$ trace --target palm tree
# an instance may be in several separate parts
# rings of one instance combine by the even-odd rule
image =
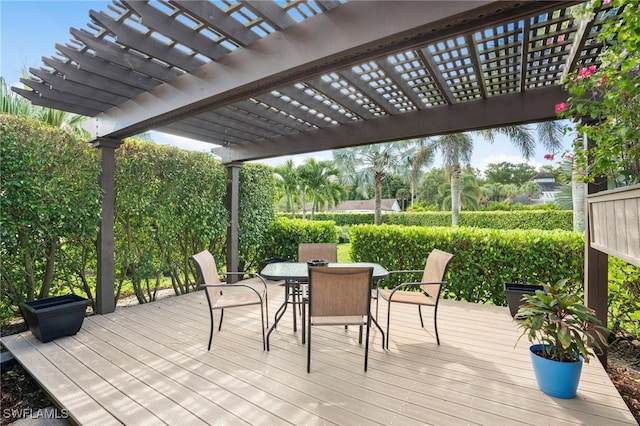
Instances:
[[[397,200],[401,201],[401,209],[404,210],[406,209],[406,201],[411,198],[411,193],[405,188],[400,188],[402,189],[398,189],[395,196]]]
[[[0,77],[0,113],[11,115],[20,115],[30,117],[49,125],[64,130],[81,138],[86,138],[89,133],[80,126],[85,117],[83,116],[49,108],[46,108],[32,105],[29,100],[13,93],[7,85],[3,77]]]
[[[518,186],[514,184],[506,184],[502,186],[502,193],[509,202],[510,203],[512,203],[514,198],[518,195],[520,190]]]
[[[311,219],[313,220],[315,211],[322,205],[326,204],[328,205],[337,204],[345,192],[342,187],[338,184],[340,173],[331,161],[323,161],[319,162],[312,158],[308,158],[305,163],[298,168],[298,175],[304,187],[304,192],[306,196],[303,201],[310,197],[311,203]]]
[[[436,138],[428,142],[426,149],[433,151],[440,151],[443,157],[445,168],[445,172],[450,176],[451,196],[452,225],[458,225],[460,209],[460,192],[461,184],[460,180],[461,172],[461,162],[469,163],[473,149],[473,142],[469,133],[459,133],[444,135]]]
[[[405,168],[401,170],[402,177],[408,181],[410,188],[410,200],[412,204],[415,199],[415,195],[423,170],[431,166],[434,160],[434,151],[426,149],[421,149],[425,142],[425,139],[411,139],[406,141],[405,145],[400,147],[405,150],[403,155],[407,162]]]
[[[475,176],[462,173],[460,180],[461,184],[460,189],[460,197],[461,207],[467,210],[478,210],[480,205],[480,201],[483,195],[481,189],[478,184]],[[438,188],[439,194],[443,197],[442,206],[442,210],[447,210],[451,203],[451,185],[448,183],[444,183]]]
[[[381,224],[381,193],[382,183],[389,174],[397,173],[398,169],[407,163],[406,158],[407,141],[386,143],[336,150],[333,155],[336,165],[341,169],[344,183],[357,185],[360,191],[366,196],[369,190],[373,185],[375,196],[375,224]]]
[[[483,191],[485,191],[487,198],[492,200],[492,201],[496,202],[500,201],[500,195],[502,191],[501,186],[502,188],[502,184],[498,183],[489,183],[482,186]]]
[[[535,182],[531,181],[527,181],[520,186],[520,191],[528,196],[528,204],[531,205],[533,196],[541,193],[541,189],[539,185]]]
[[[446,169],[450,170],[451,186],[451,199],[452,225],[458,225],[460,206],[460,176],[461,162],[469,163],[473,148],[473,142],[469,133],[444,135],[431,140],[427,145],[428,149],[440,151],[443,156]],[[508,127],[483,130],[474,132],[492,143],[498,134],[505,134],[510,140],[521,152],[525,159],[529,159],[533,155],[536,142],[527,126],[510,126]],[[555,151],[561,147],[561,139],[562,129],[558,122],[540,123],[537,127],[537,132],[541,143],[550,150]]]
[[[294,203],[299,199],[299,178],[293,160],[289,159],[282,165],[275,168],[275,173],[276,181],[281,189],[285,198],[285,211],[291,212],[292,218],[295,213]]]
[[[81,123],[87,118],[83,116],[49,108],[41,108],[39,119],[43,122],[51,126],[59,128],[84,139],[88,138],[89,132],[82,128]]]
[[[577,169],[576,169],[573,158],[566,158],[560,165],[560,170],[559,183],[556,189],[560,192],[555,196],[553,203],[562,209],[569,210],[573,210],[573,230],[579,232],[584,232],[585,228],[585,201],[584,184],[579,182]],[[570,184],[565,183],[570,180]]]
[[[0,76],[0,113],[10,115],[20,115],[34,117],[35,113],[34,111],[35,107],[25,98],[14,94],[7,85],[3,77]]]

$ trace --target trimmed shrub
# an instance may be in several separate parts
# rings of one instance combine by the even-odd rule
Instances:
[[[503,282],[533,283],[554,282],[561,278],[569,278],[577,282],[582,282],[584,266],[583,262],[584,240],[583,234],[565,231],[513,230],[497,230],[462,227],[408,227],[393,225],[359,225],[351,227],[351,258],[355,261],[379,263],[389,270],[423,269],[427,255],[435,248],[450,252],[456,255],[450,264],[448,272],[448,283],[443,297],[471,302],[507,305],[503,290]],[[391,279],[385,280],[384,285],[389,286],[399,283],[400,277],[395,277],[395,281]],[[583,290],[579,284],[576,289],[577,294]]]
[[[530,229],[553,230],[557,229],[569,231],[573,230],[573,212],[569,210],[547,210],[539,209],[537,210],[498,211],[464,211],[460,213],[459,224],[463,226],[496,229]],[[411,226],[451,226],[451,212],[444,211],[424,211],[420,212],[387,213],[382,215],[382,223],[389,224]],[[315,213],[315,220],[332,220],[339,226],[347,226],[361,224],[374,224],[374,213]]]
[[[290,219],[281,217],[272,223],[264,238],[265,243],[264,252],[264,258],[274,257],[286,258],[292,260],[296,260],[298,255],[298,243],[307,243],[338,242],[338,235],[335,222],[329,221],[311,221],[300,219]]]

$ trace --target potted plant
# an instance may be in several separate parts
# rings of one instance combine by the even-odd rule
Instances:
[[[594,311],[580,302],[580,298],[573,293],[568,285],[568,279],[562,279],[554,284],[544,285],[544,290],[538,290],[532,295],[525,295],[526,302],[519,308],[517,316],[524,320],[519,324],[523,331],[521,337],[526,335],[531,343],[530,355],[535,376],[540,390],[554,397],[569,399],[575,397],[580,377],[583,362],[588,362],[594,354],[589,346],[599,350],[601,344],[606,345],[607,330],[595,315]]]

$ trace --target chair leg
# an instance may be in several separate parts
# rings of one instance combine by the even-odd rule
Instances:
[[[266,328],[270,327],[269,326],[269,322],[268,317],[269,319],[268,312],[268,295],[265,291],[264,297],[265,311],[266,324]]]
[[[438,333],[437,324],[437,303],[434,310],[434,327],[436,336],[437,344],[440,345],[439,337]]]
[[[361,324],[359,327],[359,344],[362,344],[363,326]]]
[[[365,352],[364,369],[365,373],[367,371],[368,363],[369,338],[370,334],[370,331],[371,319],[369,315],[367,319],[366,332]],[[362,330],[362,325],[360,328],[361,332]]]
[[[224,309],[220,309],[221,315],[219,325],[218,331],[222,330],[221,329],[223,318],[224,313]]]
[[[304,301],[304,298],[301,299],[302,303],[302,317],[301,315],[302,321],[302,344],[304,345],[306,341],[306,326],[307,328],[306,319],[306,305]]]
[[[307,348],[307,373],[310,373],[310,369],[311,349],[311,323],[310,316],[308,321],[307,328],[307,342],[306,340]]]
[[[210,309],[210,333],[208,345],[208,351],[210,351],[212,343],[212,339],[214,330],[214,325],[213,310]]]
[[[421,309],[421,305],[418,305],[419,315],[420,320],[421,324],[421,327],[424,328],[423,318],[422,316]]]
[[[299,284],[297,283],[293,283],[290,288],[291,288],[291,296],[293,304],[292,310],[293,320],[293,331],[296,332],[297,330],[297,314],[295,309],[296,307],[296,295],[298,294]]]
[[[264,312],[264,306],[262,302],[261,304],[261,313],[262,335],[263,347],[263,351],[265,351],[266,349],[265,326],[265,322],[264,317],[265,319]]]
[[[388,302],[387,321],[387,328],[386,345],[387,349],[389,348],[389,344],[390,326],[390,313],[391,301],[389,298]]]

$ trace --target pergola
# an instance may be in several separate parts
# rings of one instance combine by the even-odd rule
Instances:
[[[589,21],[578,21],[569,13],[576,1],[360,1],[311,0],[115,1],[108,11],[89,11],[91,21],[85,29],[71,29],[71,42],[57,45],[58,57],[43,58],[44,65],[22,81],[29,89],[12,88],[33,103],[91,117],[86,123],[102,163],[103,210],[98,246],[97,313],[113,312],[114,256],[113,232],[114,154],[123,139],[152,129],[209,143],[229,168],[228,207],[231,215],[227,243],[227,264],[230,271],[237,267],[238,234],[237,229],[239,167],[243,161],[555,119],[554,105],[567,98],[561,84],[565,75],[579,67],[595,64],[602,47],[596,38],[603,20],[614,18],[619,12],[608,3]],[[587,241],[585,279],[587,303],[606,319],[607,293],[607,255],[590,248]]]

